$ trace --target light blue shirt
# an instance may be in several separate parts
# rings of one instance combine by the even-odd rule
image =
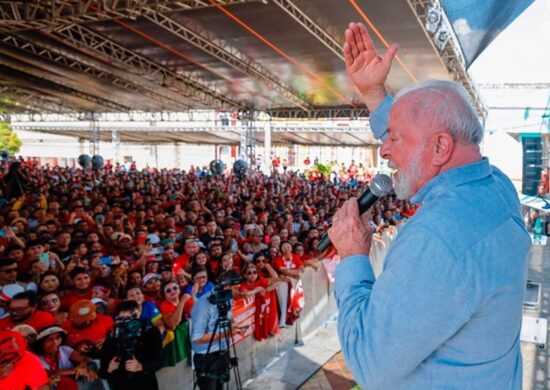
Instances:
[[[208,350],[209,342],[199,344],[194,341],[206,334],[212,334],[219,316],[217,306],[210,303],[207,298],[215,293],[211,291],[210,293],[205,294],[194,303],[191,313],[191,333],[192,349],[194,353],[204,354],[218,351],[219,350],[227,350],[227,344],[223,338],[219,340],[214,340],[209,351]],[[218,327],[216,332],[223,335],[222,330]],[[231,311],[229,309],[228,318],[231,319]]]
[[[520,331],[527,270],[527,256],[531,242],[521,219],[517,194],[510,180],[484,158],[478,162],[446,171],[425,184],[411,200],[421,206],[415,215],[405,224],[388,251],[383,272],[376,280],[368,257],[363,255],[350,256],[338,265],[335,275],[335,294],[339,310],[338,332],[346,359],[355,378],[363,389],[409,389],[418,390],[441,389],[522,389],[522,362],[520,348]],[[374,133],[379,136],[385,132],[376,122],[374,112],[371,124]]]

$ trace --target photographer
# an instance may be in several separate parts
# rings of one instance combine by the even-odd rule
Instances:
[[[230,361],[229,346],[224,338],[224,333],[220,323],[215,333],[214,332],[218,321],[228,320],[231,304],[231,290],[233,285],[239,284],[242,279],[239,275],[235,282],[232,277],[235,272],[229,271],[220,275],[220,284],[210,292],[204,295],[195,302],[191,313],[192,325],[191,340],[194,354],[193,358],[196,374],[196,381],[200,390],[222,390],[224,383],[229,382],[229,373],[231,368]],[[232,328],[233,335],[244,333],[244,328]]]
[[[105,342],[102,350],[100,376],[109,382],[111,390],[127,389],[138,390],[152,390],[159,389],[155,373],[162,366],[162,344],[161,335],[158,329],[154,327],[147,328],[140,318],[138,302],[126,300],[120,303],[117,307],[115,313],[115,328],[113,334],[109,336]]]

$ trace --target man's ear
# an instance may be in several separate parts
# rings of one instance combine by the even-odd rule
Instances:
[[[434,165],[439,166],[445,165],[451,157],[454,147],[454,141],[452,135],[447,132],[439,132],[434,134],[433,143],[434,152],[433,155],[433,161]]]

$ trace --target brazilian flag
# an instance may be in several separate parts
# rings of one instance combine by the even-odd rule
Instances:
[[[183,360],[189,358],[191,354],[191,349],[189,327],[189,321],[184,321],[177,326],[174,330],[167,330],[163,342],[163,367],[172,367]]]

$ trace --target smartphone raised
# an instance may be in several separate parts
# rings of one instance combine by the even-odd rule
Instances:
[[[39,254],[39,262],[41,266],[45,269],[48,269],[50,265],[49,258],[49,254],[46,252]]]
[[[111,265],[112,263],[112,257],[110,256],[104,256],[100,258],[100,262],[105,265]]]

